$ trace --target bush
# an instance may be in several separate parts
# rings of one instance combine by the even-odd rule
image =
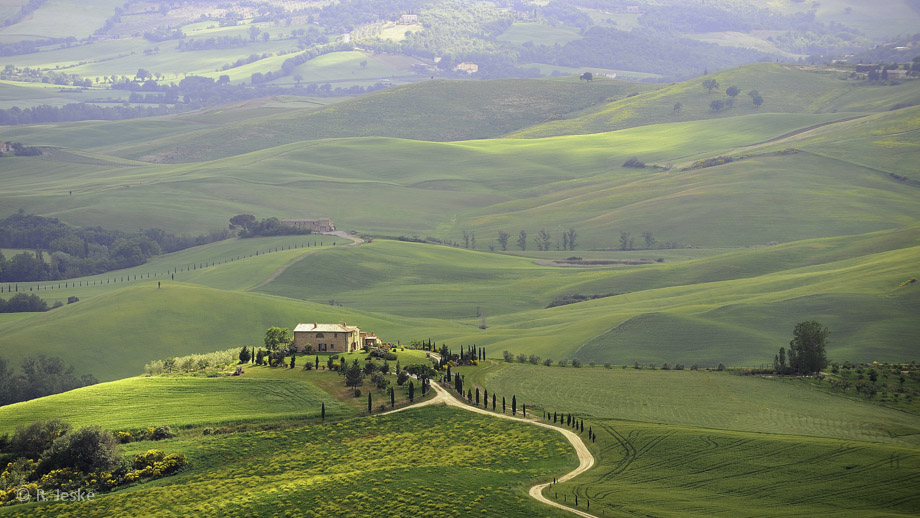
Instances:
[[[685,369],[685,367],[683,364],[679,363],[675,365],[675,370],[681,371]]]
[[[151,434],[151,439],[156,441],[175,437],[175,434],[171,430],[171,428],[167,425],[160,425],[155,428],[153,434]]]
[[[119,465],[121,461],[121,453],[117,439],[108,430],[103,430],[97,426],[83,427],[75,432],[57,438],[49,449],[44,452],[37,473],[47,473],[55,469],[72,468],[85,473],[96,471],[110,471]]]
[[[553,360],[549,358],[546,358],[543,362],[544,365],[548,367],[553,363]]]
[[[575,368],[579,368],[583,365],[582,364],[581,360],[577,358],[573,358],[571,362],[573,367]]]
[[[567,367],[568,363],[568,360],[564,359],[560,359],[562,360],[559,360],[558,365],[561,367]]]
[[[540,362],[540,357],[533,354],[531,354],[528,358],[528,360],[531,364],[538,365]]]
[[[699,367],[698,368],[698,364],[695,363],[691,365],[690,370],[693,371],[697,371]]]
[[[510,363],[514,361],[514,357],[513,354],[506,350],[502,354],[505,362],[509,362]]]
[[[662,370],[670,370],[671,368],[669,363],[665,362],[662,366]]]
[[[397,385],[402,386],[407,382],[409,378],[409,374],[404,370],[401,370],[397,376]]]
[[[47,421],[38,421],[26,426],[17,427],[10,441],[9,450],[16,455],[32,459],[38,459],[44,451],[51,447],[55,440],[71,432],[71,425],[59,419],[52,419]]]
[[[355,390],[354,397],[356,398],[361,397],[361,390],[356,388]]]
[[[642,162],[635,156],[628,159],[625,163],[624,161],[623,167],[638,168],[645,168],[646,164]]]
[[[725,369],[725,368],[724,364],[720,362],[718,365],[716,370],[719,371],[724,371]]]
[[[608,369],[612,369],[612,366],[610,362],[606,362],[604,365],[604,368]]]
[[[517,361],[520,363],[525,363],[528,361],[528,357],[524,354],[522,353],[517,356]]]

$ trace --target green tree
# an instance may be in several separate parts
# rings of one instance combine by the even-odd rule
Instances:
[[[372,395],[370,391],[368,393],[368,398],[367,402],[368,408],[368,413],[371,414],[372,412]]]
[[[42,454],[42,459],[37,469],[38,473],[43,474],[55,469],[72,468],[85,473],[96,471],[110,471],[121,463],[121,453],[117,439],[107,430],[103,430],[97,426],[90,426],[55,439],[51,447]]]
[[[326,412],[325,406],[324,402],[321,405],[321,418],[324,423]]]
[[[516,415],[517,406],[516,399],[516,395],[513,395],[512,402],[512,414],[513,416]]]
[[[347,387],[353,387],[355,390],[356,395],[357,393],[357,388],[363,384],[363,372],[359,364],[357,358],[345,372],[345,383]]]
[[[826,347],[827,337],[829,333],[828,329],[815,321],[805,321],[797,324],[793,332],[793,338],[790,342],[789,357],[789,363],[795,373],[799,374],[808,374],[818,372],[827,366]]]
[[[294,354],[292,353],[290,361],[290,368],[293,369],[295,368],[296,354]]]
[[[740,93],[740,89],[736,86],[735,87],[734,85],[729,87],[726,91],[726,95],[727,95],[732,98],[733,98],[737,97]]]
[[[624,251],[627,250],[632,249],[633,240],[630,232],[621,232],[619,242],[620,240],[620,249]]]
[[[580,80],[584,80],[587,82],[591,82],[593,79],[593,74],[590,72],[584,72],[584,73],[580,75]]]
[[[703,81],[702,84],[703,88],[707,89],[708,93],[711,93],[712,90],[719,88],[719,84],[717,80],[709,78]]]
[[[248,347],[244,346],[241,350],[239,354],[239,362],[240,364],[244,364],[249,362],[251,356],[250,355]]]
[[[526,231],[522,229],[519,234],[519,236],[517,242],[518,247],[523,251],[526,250],[527,242],[527,233]]]
[[[410,403],[414,402],[414,398],[415,390],[413,382],[410,379],[408,387],[408,392]]]
[[[681,112],[682,108],[682,103],[678,102],[676,102],[673,107],[673,111],[677,114],[679,114]]]
[[[283,346],[287,346],[289,342],[288,335],[290,331],[287,329],[273,326],[267,329],[264,340],[264,344],[267,350],[271,352],[274,352]]]
[[[717,99],[718,100],[713,100],[710,104],[710,108],[712,112],[717,112],[721,111],[724,107],[725,105],[724,101]]]
[[[645,241],[646,247],[646,249],[650,249],[655,245],[656,241],[651,232],[645,231],[647,232],[643,232],[642,236]]]
[[[502,251],[507,251],[508,240],[511,235],[504,231],[498,231],[498,242],[501,247]]]

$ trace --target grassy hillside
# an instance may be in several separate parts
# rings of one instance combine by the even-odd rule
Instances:
[[[168,502],[166,513],[203,516],[287,514],[305,516],[462,516],[505,515],[562,517],[567,513],[542,506],[527,496],[527,488],[535,482],[570,470],[578,464],[569,444],[556,432],[437,406],[433,406],[391,415],[287,429],[205,436],[184,436],[155,443],[157,448],[186,454],[190,467],[177,475],[97,497],[91,501],[19,505],[0,509],[0,516],[104,516],[149,514],[153,502]],[[137,443],[126,449],[130,454],[143,453],[152,443]]]
[[[856,114],[888,110],[899,104],[920,104],[920,82],[910,81],[894,86],[872,84],[846,79],[846,72],[837,73],[778,64],[759,63],[722,71],[607,104],[559,121],[552,121],[516,132],[512,136],[529,138],[610,131],[642,125],[666,123],[693,120],[719,120],[753,113],[821,113],[852,112]],[[736,86],[742,91],[735,100],[733,108],[713,112],[710,105],[713,100],[727,100],[726,88]],[[720,86],[710,93],[701,85],[705,79],[715,79]],[[748,93],[756,89],[765,101],[757,108]],[[674,109],[680,102],[680,110]]]
[[[23,356],[43,354],[63,357],[79,373],[91,373],[101,380],[111,380],[139,374],[147,361],[261,343],[266,329],[271,326],[293,327],[300,321],[359,322],[362,327],[376,330],[383,338],[393,336],[397,328],[413,331],[412,337],[426,336],[445,324],[413,319],[371,316],[354,310],[255,294],[217,290],[200,286],[169,282],[158,289],[156,283],[150,282],[99,295],[52,311],[10,321],[3,326],[3,337],[0,341],[0,355],[16,366]]]
[[[354,415],[356,411],[316,386],[314,379],[329,374],[341,385],[341,378],[332,373],[247,366],[242,376],[212,378],[187,376],[153,377],[134,377],[95,385],[35,400],[0,407],[1,423],[0,434],[13,432],[17,426],[27,425],[37,420],[60,418],[77,427],[96,425],[112,430],[144,429],[164,424],[176,427],[231,424],[289,419],[312,419],[320,417],[321,404],[325,404],[327,416],[336,420]]]
[[[515,394],[519,400],[544,410],[577,414],[588,421],[598,418],[755,433],[832,438],[837,439],[888,443],[908,447],[915,446],[920,438],[920,417],[910,413],[847,399],[802,387],[754,377],[740,376],[724,372],[656,370],[625,368],[539,366],[501,363],[492,367],[467,373],[476,383],[500,394]]]
[[[590,423],[597,435],[598,466],[583,476],[543,491],[544,495],[555,501],[571,504],[577,493],[581,510],[586,510],[586,502],[590,500],[590,512],[598,516],[649,515],[666,517],[715,516],[797,517],[805,513],[815,516],[912,516],[920,511],[920,500],[912,489],[920,476],[920,459],[915,446],[907,447],[819,438],[782,436],[629,422],[620,420],[592,419]]]

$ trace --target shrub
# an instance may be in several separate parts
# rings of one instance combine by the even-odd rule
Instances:
[[[718,365],[716,370],[719,371],[724,371],[725,369],[725,368],[724,364],[720,362]]]
[[[665,362],[662,366],[662,370],[670,370],[670,366],[669,363]]]
[[[514,361],[514,357],[513,354],[506,350],[502,352],[503,357],[505,362],[509,362],[510,363]]]
[[[528,361],[532,364],[536,365],[540,363],[540,357],[533,354],[531,354],[528,359]]]
[[[697,371],[699,367],[698,368],[698,364],[695,363],[691,365],[690,370],[693,371]]]
[[[156,427],[151,435],[151,440],[161,440],[175,437],[175,435],[171,429],[168,425],[161,425]]]
[[[675,370],[681,371],[685,369],[685,367],[683,364],[679,363],[675,365]]]
[[[646,164],[640,161],[637,157],[633,156],[625,162],[624,161],[623,167],[638,168],[645,168]]]
[[[528,361],[528,357],[524,354],[522,353],[517,356],[517,361],[520,363],[525,363]]]
[[[52,419],[47,421],[38,421],[26,426],[17,427],[10,441],[10,451],[19,456],[37,460],[44,451],[51,447],[55,440],[71,432],[71,425],[59,419]]]
[[[404,385],[409,378],[409,374],[404,370],[401,370],[397,376],[397,385],[401,386]]]
[[[37,473],[47,473],[55,469],[72,468],[85,473],[96,471],[109,471],[118,466],[121,460],[121,454],[118,441],[109,431],[103,430],[97,426],[83,427],[75,432],[57,438],[49,449],[44,451]]]
[[[355,390],[354,397],[356,398],[361,397],[361,390],[356,388]]]
[[[553,362],[553,360],[549,358],[545,358],[547,359],[543,360],[543,365],[548,366],[546,367],[551,366],[551,365]]]
[[[562,360],[559,360],[558,365],[561,367],[567,367],[568,363],[568,360],[564,359],[560,359]]]
[[[579,368],[583,365],[582,364],[581,360],[577,358],[573,358],[571,362],[573,367],[575,368]]]

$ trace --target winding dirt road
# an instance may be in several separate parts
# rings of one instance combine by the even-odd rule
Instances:
[[[380,415],[384,415],[433,404],[444,404],[476,413],[498,418],[502,418],[521,422],[557,431],[564,435],[575,449],[579,460],[579,467],[557,479],[558,483],[567,481],[591,468],[595,464],[595,459],[579,436],[571,430],[539,422],[488,411],[468,404],[458,400],[436,382],[431,381],[431,386],[436,392],[435,397],[418,404],[390,411]],[[594,515],[580,510],[571,508],[545,498],[541,492],[552,483],[543,483],[531,487],[529,491],[530,496],[540,502],[575,514],[587,518],[599,518]]]

